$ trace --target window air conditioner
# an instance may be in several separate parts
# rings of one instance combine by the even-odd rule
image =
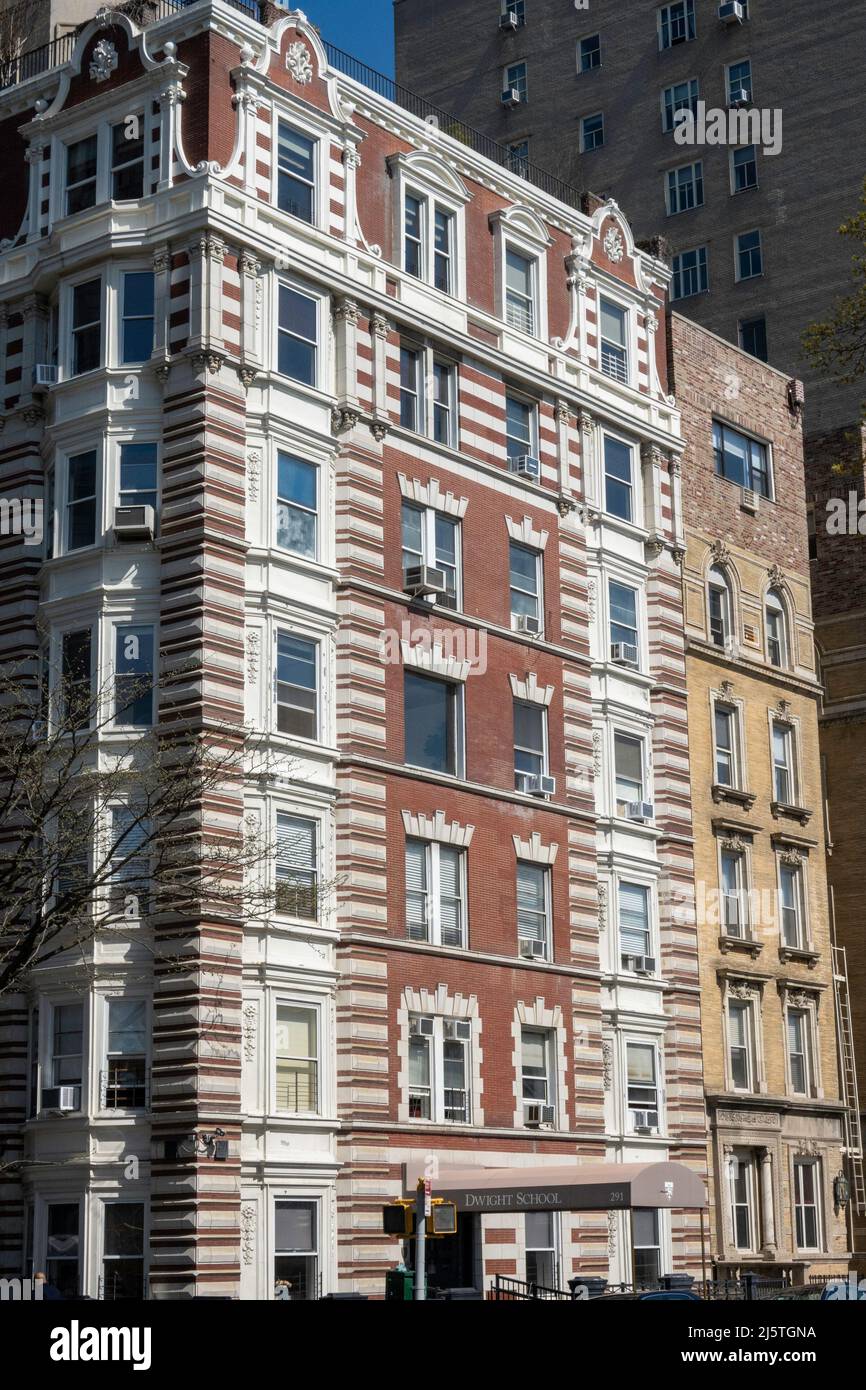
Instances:
[[[447,592],[445,575],[444,571],[425,565],[408,567],[404,572],[404,590],[414,596],[430,596],[443,595]]]
[[[751,95],[748,90],[744,88],[740,88],[731,92],[729,100],[729,106],[735,108],[748,106],[751,100]]]
[[[467,1021],[462,1020],[446,1019],[443,1024],[443,1035],[445,1039],[466,1041],[470,1039],[471,1035],[471,1024]]]
[[[755,513],[758,511],[759,503],[759,495],[752,489],[744,487],[741,490],[741,506],[743,510]]]
[[[636,967],[637,972],[643,974],[655,974],[656,962],[655,958],[648,956],[636,957],[637,962]]]
[[[516,31],[520,26],[519,14],[511,9],[500,16],[499,25],[500,29],[505,30]]]
[[[523,614],[514,615],[515,630],[528,635],[539,635],[541,628],[539,620],[534,616]]]
[[[143,540],[153,540],[155,520],[153,507],[148,505],[116,506],[114,516],[114,536],[117,541]]]
[[[41,1109],[59,1112],[68,1112],[80,1110],[81,1106],[81,1085],[62,1085],[43,1089],[41,1095]]]
[[[556,788],[556,781],[553,776],[540,775],[529,775],[526,780],[525,790],[530,795],[541,797],[554,796]]]
[[[424,1036],[429,1037],[433,1035],[433,1019],[429,1017],[416,1017],[411,1019],[409,1028],[410,1036]]]
[[[638,664],[638,649],[636,645],[618,642],[611,644],[611,663],[635,668]]]
[[[653,819],[654,811],[653,804],[643,801],[628,802],[628,819],[636,821],[648,821]]]
[[[541,941],[534,939],[521,939],[519,942],[519,954],[522,959],[544,959],[546,954],[545,948],[545,944]]]
[[[510,464],[510,469],[518,476],[538,481],[540,478],[541,466],[538,458],[530,455],[513,457]]]
[[[654,1110],[631,1110],[633,1130],[638,1133],[649,1133],[658,1130],[658,1111]]]
[[[503,90],[501,99],[503,106],[511,108],[515,107],[521,104],[521,95],[519,90],[515,88]]]
[[[718,17],[721,23],[727,25],[731,25],[735,23],[743,23],[745,16],[745,9],[743,4],[738,0],[728,0],[728,2],[720,4],[718,11]]]
[[[56,364],[35,364],[32,370],[32,391],[44,391],[59,382],[59,368]]]
[[[536,1128],[552,1128],[555,1120],[555,1106],[533,1103],[525,1105],[525,1123],[527,1127]]]

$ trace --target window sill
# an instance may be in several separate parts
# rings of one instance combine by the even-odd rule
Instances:
[[[805,827],[813,815],[812,809],[789,803],[784,803],[776,801],[771,801],[770,808],[772,815],[777,819],[784,817],[795,820]]]
[[[718,939],[719,950],[725,953],[732,951],[737,951],[749,954],[754,959],[758,958],[763,949],[763,943],[753,938],[732,936],[725,934],[721,934]]]
[[[715,803],[729,802],[741,806],[749,812],[757,799],[757,794],[723,784],[713,783],[711,789],[712,798]]]
[[[806,964],[811,970],[821,960],[821,953],[813,948],[798,948],[782,945],[779,949],[779,959],[784,963],[793,962]]]

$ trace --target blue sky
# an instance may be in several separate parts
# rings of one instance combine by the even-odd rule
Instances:
[[[294,6],[303,9],[309,19],[319,27],[324,38],[382,72],[393,76],[393,11],[392,0],[294,0]]]

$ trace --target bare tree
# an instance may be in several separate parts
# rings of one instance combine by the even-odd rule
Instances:
[[[8,85],[17,80],[18,59],[32,40],[33,24],[33,7],[32,0],[11,0],[10,4],[4,0],[0,0],[0,72],[0,87]]]
[[[33,681],[23,672],[0,675],[0,996],[18,987],[31,966],[74,951],[86,965],[93,938],[127,931],[137,923],[165,931],[189,921],[265,919],[275,907],[306,919],[316,918],[322,904],[324,887],[286,831],[277,847],[268,829],[243,814],[244,787],[250,777],[267,773],[272,760],[263,737],[238,725],[209,722],[205,730],[191,731],[183,724],[163,721],[130,737],[116,732],[119,707],[122,725],[142,722],[141,707],[151,708],[155,692],[151,679],[116,676],[111,689],[93,692],[84,657],[70,654],[56,680]],[[277,879],[270,866],[279,848],[280,870]]]

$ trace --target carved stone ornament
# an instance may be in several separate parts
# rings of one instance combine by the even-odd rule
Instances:
[[[754,998],[757,992],[757,987],[746,981],[739,981],[729,985],[728,992],[728,997],[742,1001],[748,1001]]]
[[[370,428],[372,434],[375,440],[380,443],[384,441],[390,427],[388,423],[384,421],[379,420],[371,423]]]
[[[241,1208],[241,1247],[242,1259],[245,1266],[253,1265],[255,1258],[255,1237],[256,1209],[253,1204],[243,1204]]]
[[[768,568],[767,573],[771,586],[777,586],[782,584],[784,579],[783,572],[778,564],[776,562]]]
[[[730,552],[728,546],[722,540],[716,540],[711,547],[711,554],[715,563],[724,564],[730,561]]]
[[[605,235],[603,243],[604,249],[610,259],[617,263],[623,259],[625,248],[622,236],[618,229],[611,227]]]
[[[728,852],[736,854],[745,854],[747,846],[741,836],[734,834],[721,839],[721,848]]]
[[[254,502],[258,500],[259,490],[259,480],[262,456],[260,450],[252,449],[248,452],[247,461],[247,490],[249,501]]]
[[[243,1011],[243,1025],[244,1055],[246,1060],[250,1061],[254,1060],[255,1054],[257,1012],[254,1004],[248,1002]],[[256,641],[255,645],[257,653],[258,641],[258,633],[249,633],[248,638],[248,650],[251,649],[250,638],[255,637]]]
[[[587,608],[589,620],[594,623],[596,618],[597,604],[597,585],[595,579],[589,579],[587,583]]]
[[[592,735],[593,747],[593,771],[595,777],[600,777],[602,768],[602,732],[599,730],[594,730]]]
[[[248,365],[243,365],[237,368],[239,378],[245,389],[250,389],[254,382],[258,374],[258,369]]]
[[[289,45],[286,54],[286,69],[299,84],[304,85],[312,81],[314,71],[310,53],[305,44],[299,40]]]
[[[342,407],[337,407],[332,410],[332,429],[335,434],[341,434],[354,428],[360,420],[360,411],[354,408]]]
[[[779,856],[782,864],[798,868],[802,867],[804,860],[803,856],[798,849],[792,847],[783,851]]]
[[[598,925],[600,931],[605,931],[607,923],[607,885],[603,882],[598,882]]]
[[[105,39],[100,39],[94,48],[89,67],[89,75],[92,80],[99,83],[108,80],[117,68],[119,60],[116,48],[111,42]]]
[[[720,693],[726,700],[732,700],[734,696],[734,684],[729,680],[723,680],[720,685]]]
[[[613,1078],[613,1048],[610,1041],[604,1040],[602,1046],[603,1087],[606,1092],[611,1090]]]

